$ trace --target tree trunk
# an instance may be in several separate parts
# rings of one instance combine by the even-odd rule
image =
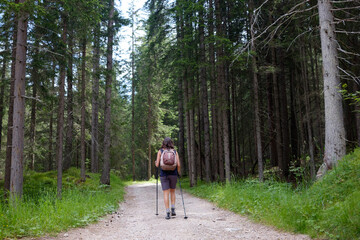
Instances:
[[[36,66],[33,66],[37,69],[33,69],[33,73],[32,75],[33,81],[32,92],[31,109],[30,131],[30,144],[31,148],[30,157],[30,169],[33,170],[35,169],[35,147],[36,127],[36,117],[37,99],[36,101],[37,93],[37,85],[36,81],[38,78],[38,71]]]
[[[279,168],[282,172],[281,173],[282,176],[285,176],[285,165],[283,159],[282,137],[281,119],[280,112],[279,88],[278,87],[278,77],[277,75],[276,70],[272,73],[273,86],[274,100],[275,119],[276,139],[277,159]],[[276,63],[275,48],[271,47],[272,62],[272,66],[276,69]]]
[[[134,0],[133,0],[131,4],[131,9],[132,23],[131,21],[132,27],[132,35],[131,42],[132,40],[131,50],[132,48],[131,57],[131,81],[132,85],[131,86],[132,90],[131,101],[132,110],[131,131],[131,145],[132,165],[132,177],[134,182],[135,180],[135,129],[135,103],[134,99],[135,95],[135,66],[135,21],[134,14],[135,16],[134,4]],[[151,149],[150,151],[150,156],[151,154]]]
[[[261,130],[260,123],[259,108],[258,89],[257,66],[256,60],[256,56],[254,54],[252,57],[252,67],[253,79],[254,101],[254,110],[255,124],[256,146],[256,150],[258,162],[259,181],[263,181],[263,170],[262,149]],[[251,40],[251,51],[256,54],[255,35],[254,24],[256,21],[253,11],[254,11],[254,7],[253,0],[250,0],[249,4],[250,10]]]
[[[291,67],[290,72],[291,76],[290,77],[290,109],[291,113],[290,114],[290,126],[291,132],[290,130],[291,140],[291,147],[292,153],[291,151],[292,156],[294,159],[298,159],[299,154],[298,133],[297,123],[298,123],[296,116],[296,102],[295,100],[296,96],[296,92],[294,88],[295,81],[296,81],[293,67]]]
[[[111,94],[112,86],[113,64],[113,60],[112,56],[113,52],[113,38],[114,32],[113,28],[114,22],[114,0],[109,0],[109,8],[110,6],[109,13],[108,32],[107,55],[107,68],[105,102],[105,107],[104,120],[105,124],[104,131],[104,155],[103,170],[101,178],[101,183],[104,184],[110,185],[110,150],[111,140],[110,136],[111,118]]]
[[[304,60],[302,64],[302,68],[304,84],[304,91],[305,111],[306,111],[305,115],[307,128],[308,142],[309,151],[310,157],[310,175],[312,180],[315,180],[316,176],[315,170],[314,149],[313,137],[312,128],[312,121],[310,111],[311,111],[310,100],[309,94],[310,94],[308,79],[308,75],[306,69],[306,59],[307,61],[306,54],[303,46],[300,48],[302,59],[305,59]]]
[[[209,42],[209,73],[211,89],[211,109],[212,139],[212,152],[211,156],[212,164],[212,180],[216,180],[219,178],[218,169],[219,169],[218,164],[219,160],[218,156],[219,152],[218,143],[218,130],[217,125],[218,127],[217,112],[217,85],[215,75],[215,67],[216,69],[215,60],[214,35],[214,23],[213,18],[214,20],[213,11],[214,13],[213,4],[213,0],[208,0],[209,8],[208,22]]]
[[[218,102],[219,106],[218,113],[218,133],[219,155],[219,164],[220,180],[225,181],[224,170],[225,165],[229,162],[229,147],[224,145],[228,142],[228,132],[225,133],[225,127],[227,124],[226,114],[225,95],[225,80],[224,57],[224,51],[222,42],[220,39],[224,36],[223,29],[223,24],[221,4],[220,0],[215,0],[215,6],[216,28],[216,35],[218,40],[216,42],[217,67],[216,68],[217,75],[218,93]],[[226,178],[229,182],[231,180]]]
[[[236,95],[238,90],[237,87],[237,82],[235,78],[236,77],[232,77],[232,84],[231,88],[232,92],[232,133],[233,139],[234,159],[235,163],[234,166],[234,170],[235,174],[240,175],[241,175],[241,165],[239,148],[239,144],[238,125],[238,108],[237,95]]]
[[[325,150],[324,157],[325,171],[332,168],[336,165],[338,160],[342,158],[346,153],[345,132],[343,117],[342,97],[338,90],[340,86],[340,79],[338,67],[337,48],[337,43],[335,33],[334,19],[331,11],[332,7],[330,0],[318,0],[320,31],[323,65],[324,90],[325,112]],[[318,172],[319,176],[320,176],[324,173]]]
[[[49,126],[49,136],[48,161],[46,167],[43,168],[47,171],[48,171],[52,170],[53,166],[53,126],[53,107],[54,103],[53,99],[51,99],[50,106],[50,110],[51,110],[49,114],[50,115]],[[54,92],[55,78],[55,73],[53,79],[52,77],[52,82],[51,87],[52,85],[51,92]],[[56,65],[53,62],[53,72],[55,72]]]
[[[35,165],[35,148],[36,126],[36,117],[37,99],[36,101],[37,93],[37,82],[39,78],[39,63],[38,65],[39,57],[39,40],[35,38],[34,49],[34,53],[32,66],[31,79],[32,85],[32,91],[31,110],[30,131],[30,146],[31,150],[29,155],[30,163],[29,168],[34,171]],[[39,32],[37,27],[35,27],[35,35]]]
[[[189,130],[190,148],[191,148],[190,155],[189,164],[190,170],[189,168],[190,180],[190,184],[191,186],[195,186],[197,181],[196,176],[196,160],[195,141],[195,136],[194,115],[194,110],[193,106],[190,106],[189,113]],[[192,99],[193,97],[193,89],[192,84],[188,84],[188,99]],[[189,81],[189,77],[190,79],[192,75],[188,76],[187,81]],[[191,166],[190,164],[191,161]]]
[[[268,113],[268,117],[269,133],[268,133],[270,145],[270,158],[271,166],[273,167],[278,166],[277,159],[276,137],[275,127],[276,129],[274,115],[273,87],[272,80],[268,75],[267,82],[267,87]]]
[[[13,120],[13,131],[12,144],[11,163],[10,186],[10,196],[13,200],[17,198],[21,198],[23,190],[23,161],[24,139],[24,131],[25,109],[25,101],[24,97],[25,93],[25,84],[26,62],[27,39],[28,13],[20,11],[19,15],[17,29],[17,43],[16,47],[15,70],[14,97]],[[27,0],[20,0],[19,3],[23,3]]]
[[[200,47],[200,70],[199,75],[200,73],[201,91],[201,105],[204,123],[204,141],[205,173],[205,178],[206,182],[210,182],[210,172],[211,174],[210,167],[211,158],[210,151],[210,142],[209,123],[208,100],[208,90],[206,76],[206,68],[204,64],[206,63],[205,51],[204,16],[204,10],[203,6],[204,2],[201,2],[202,5],[199,14],[199,37],[200,43],[199,41]]]
[[[2,54],[3,59],[1,72],[0,87],[0,151],[1,153],[2,143],[3,121],[4,113],[4,102],[5,92],[5,88],[7,85],[6,75],[8,60],[8,56],[9,46],[10,42],[8,40],[5,40],[5,44],[4,51]],[[5,31],[5,36],[3,36],[7,39],[9,34],[9,28],[5,26],[4,33]],[[4,22],[8,21],[7,17],[7,13],[4,17]],[[8,23],[4,23],[4,25],[6,24]]]
[[[98,127],[99,121],[98,117],[99,107],[99,90],[100,68],[100,23],[97,23],[94,32],[94,50],[93,75],[92,98],[92,114],[91,137],[91,172],[95,173],[99,172],[99,161],[98,157],[99,147]]]
[[[151,149],[152,131],[152,107],[151,88],[151,81],[152,79],[151,70],[149,71],[148,80],[148,87],[147,85],[148,94],[147,98],[148,102],[148,112],[147,116],[148,130],[148,166],[147,170],[148,170],[147,174],[148,180],[151,178],[151,167],[152,163],[151,156]],[[149,69],[151,69],[151,67],[149,64]]]
[[[64,99],[65,91],[64,87],[65,83],[66,63],[66,57],[60,60],[60,64],[59,89],[59,95],[57,125],[57,142],[56,146],[57,150],[56,151],[57,173],[57,197],[61,199],[62,193],[62,182],[63,160],[63,140],[64,118]],[[64,14],[62,17],[63,30],[62,35],[62,41],[63,47],[62,52],[65,56],[66,52],[67,30],[67,20]]]
[[[287,92],[286,90],[287,86],[285,74],[284,63],[285,61],[283,52],[280,48],[281,54],[280,53],[281,64],[280,62],[281,68],[281,72],[279,81],[280,81],[279,87],[280,107],[280,112],[282,131],[282,140],[283,148],[282,146],[283,151],[282,155],[284,166],[284,174],[287,178],[289,174],[290,158],[290,144],[289,127],[288,118],[289,120],[288,111],[288,107]]]
[[[70,36],[68,40],[68,45],[70,53],[67,57],[68,60],[67,67],[68,65],[67,72],[67,125],[65,139],[65,155],[63,165],[63,170],[66,170],[70,168],[73,160],[73,140],[74,124],[73,101],[73,60],[74,52],[73,47],[74,43],[73,34],[73,30],[70,31]]]
[[[196,165],[195,138],[194,115],[194,108],[193,104],[190,104],[194,95],[194,84],[193,77],[190,64],[186,62],[186,74],[185,81],[186,95],[187,93],[186,100],[185,104],[187,113],[187,130],[188,152],[188,163],[190,183],[190,187],[196,185],[195,171]],[[193,32],[191,19],[192,15],[187,12],[185,16],[185,38],[189,39],[189,46],[192,42],[192,38]],[[188,62],[193,57],[193,53],[189,47],[186,52],[185,58]]]
[[[7,134],[6,160],[5,161],[5,177],[4,184],[5,192],[11,191],[10,190],[11,165],[12,144],[13,128],[13,108],[14,104],[15,74],[16,51],[17,41],[17,31],[18,19],[17,15],[14,20],[13,42],[12,47],[12,54],[11,58],[12,62],[11,67],[11,78],[10,82],[9,101],[8,119]],[[15,0],[16,5],[18,2],[19,4],[19,0]]]
[[[86,44],[87,42],[85,37],[82,41],[82,61],[81,72],[82,70],[81,79],[81,144],[80,142],[81,150],[81,179],[84,183],[85,179],[85,162],[86,158],[85,127],[85,113],[86,115],[85,106],[85,94],[86,88],[85,90],[86,82]]]
[[[181,168],[182,169],[182,173],[184,176],[186,172],[185,163],[185,147],[184,143],[185,141],[184,137],[185,139],[184,112],[184,104],[183,81],[183,77],[184,75],[179,74],[178,81],[178,96],[179,126],[179,135],[178,150]],[[176,27],[177,31],[177,41],[178,47],[179,49],[183,49],[183,24],[183,15],[181,11],[178,11],[176,17],[177,15],[177,23]],[[183,51],[181,51],[180,55],[180,59],[184,59],[184,55]],[[176,1],[176,6],[179,7],[179,1]]]
[[[187,66],[183,74],[183,93],[184,97],[183,98],[185,109],[186,130],[186,138],[187,150],[188,170],[188,174],[190,178],[191,172],[191,163],[192,165],[191,156],[191,143],[190,124],[190,117],[188,103],[188,91],[187,72]],[[193,184],[190,180],[190,187],[194,186],[191,184]]]

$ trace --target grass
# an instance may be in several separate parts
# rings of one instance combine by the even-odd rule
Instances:
[[[33,172],[27,173],[24,177],[24,190],[23,199],[16,203],[16,207],[5,203],[3,199],[0,202],[0,239],[9,238],[16,238],[28,236],[38,236],[46,234],[55,234],[73,227],[77,227],[86,225],[97,220],[102,216],[118,209],[118,202],[123,199],[125,184],[115,175],[111,173],[111,187],[105,186],[99,184],[100,175],[88,173],[89,176],[84,183],[79,181],[80,177],[80,170],[72,168],[63,174],[63,191],[61,201],[56,196],[56,172],[37,173]]]
[[[339,162],[338,167],[327,173],[325,177],[308,188],[294,189],[289,184],[270,181],[261,183],[256,180],[238,181],[229,184],[215,183],[207,184],[200,182],[195,188],[189,188],[188,181],[184,180],[184,186],[186,190],[195,195],[209,200],[220,207],[248,216],[255,221],[274,226],[280,229],[300,233],[307,234],[313,237],[318,237],[330,239],[360,239],[360,149],[356,149],[353,153],[346,156]]]

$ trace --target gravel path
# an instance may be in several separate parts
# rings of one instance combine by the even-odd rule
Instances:
[[[160,239],[237,239],[264,239],[268,240],[283,239],[285,240],[312,239],[305,235],[297,235],[276,230],[270,227],[254,223],[246,218],[222,209],[217,208],[216,206],[206,201],[184,193],[184,197],[186,212],[188,219],[184,219],[184,213],[181,198],[180,191],[176,189],[176,202],[177,216],[169,220],[164,219],[165,213],[163,201],[162,192],[159,184],[159,216],[155,215],[156,198],[155,197],[156,185],[147,183],[132,185],[126,188],[127,193],[125,197],[125,201],[121,203],[118,211],[105,217],[97,223],[83,228],[72,229],[67,232],[60,233],[57,237],[52,237],[40,238],[41,240],[50,239],[67,239],[65,240],[96,239],[102,240],[109,239],[139,240]]]

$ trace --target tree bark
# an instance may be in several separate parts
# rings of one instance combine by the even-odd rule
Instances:
[[[256,146],[257,157],[258,163],[259,181],[263,181],[263,170],[262,149],[261,130],[260,123],[259,108],[258,89],[257,66],[256,60],[256,56],[252,54],[252,69],[253,79],[254,101],[254,110],[255,124]],[[255,39],[255,29],[254,31],[255,17],[253,12],[254,10],[254,5],[253,0],[250,0],[249,4],[250,10],[250,19],[251,31],[250,29],[251,35],[251,51],[256,54],[256,47],[254,37]]]
[[[56,151],[57,173],[57,197],[61,199],[62,195],[62,182],[63,160],[63,140],[64,118],[64,105],[65,85],[66,63],[66,59],[67,58],[63,57],[60,62],[60,66],[59,87],[58,114],[57,121],[57,138]],[[63,29],[62,36],[62,52],[65,56],[66,51],[67,31],[67,21],[66,16],[62,15],[62,20]]]
[[[152,105],[151,88],[151,84],[152,76],[151,71],[151,67],[149,64],[148,87],[147,85],[148,96],[147,94],[148,108],[147,120],[148,128],[148,162],[147,173],[148,181],[151,177],[151,167],[152,163],[151,156],[151,149],[152,131]]]
[[[30,130],[30,144],[31,148],[30,157],[30,169],[33,170],[35,169],[35,148],[36,128],[36,117],[37,99],[36,101],[37,93],[37,86],[36,79],[38,79],[38,71],[36,66],[33,66],[37,69],[33,69],[32,79],[33,78],[32,94],[31,111]]]
[[[196,185],[195,170],[196,172],[196,165],[195,138],[194,115],[194,104],[192,104],[192,100],[194,93],[194,89],[193,76],[191,70],[191,65],[188,63],[193,55],[192,49],[188,46],[185,57],[187,62],[186,64],[185,86],[187,95],[185,100],[187,100],[185,104],[187,113],[187,125],[188,159],[188,163],[190,183],[191,187]],[[187,41],[190,46],[192,42],[192,36],[193,32],[191,20],[191,14],[189,14],[189,10],[186,10],[185,19],[185,32],[184,38],[191,39]]]
[[[300,49],[302,57],[304,60],[302,64],[302,68],[304,84],[304,89],[305,113],[306,123],[307,127],[308,143],[310,158],[310,175],[312,180],[315,180],[316,176],[315,170],[314,149],[313,137],[312,126],[312,121],[310,111],[311,110],[309,92],[308,74],[306,70],[306,59],[307,61],[306,54],[304,48],[305,47],[300,48]]]
[[[85,37],[82,41],[82,52],[81,81],[81,144],[80,142],[81,150],[81,173],[80,177],[83,182],[86,180],[85,177],[85,162],[86,158],[85,127],[85,113],[86,115],[85,106],[85,95],[86,87],[85,89],[86,83],[86,47],[87,41]]]
[[[186,130],[186,138],[187,150],[188,170],[188,174],[190,178],[191,172],[191,163],[192,165],[191,158],[191,143],[190,124],[190,117],[188,103],[188,91],[187,72],[187,67],[185,67],[185,70],[183,74],[183,98],[185,109]],[[193,184],[190,180],[190,187],[194,186],[191,184]]]
[[[277,158],[276,137],[274,113],[273,88],[272,80],[268,75],[267,82],[267,87],[268,117],[269,133],[268,133],[270,145],[270,158],[271,166],[273,167],[278,166],[277,159]]]
[[[15,70],[14,96],[13,119],[13,131],[12,144],[11,163],[10,186],[10,196],[13,200],[17,198],[21,198],[23,190],[23,166],[24,134],[25,106],[25,101],[24,97],[25,93],[25,84],[26,62],[27,38],[28,15],[23,9],[19,14],[17,29],[17,43],[16,47]],[[19,3],[23,3],[27,0],[20,0]]]
[[[189,168],[190,180],[190,184],[191,186],[195,186],[197,181],[196,176],[196,160],[195,141],[195,136],[194,115],[194,107],[190,106],[188,112],[189,110],[189,129],[190,149],[191,147],[189,163],[190,170]],[[193,97],[193,89],[192,84],[188,84],[188,99],[192,99]],[[189,81],[191,77],[191,74],[190,76],[188,75],[187,81]]]
[[[5,42],[4,51],[2,54],[3,59],[2,64],[1,74],[0,89],[0,150],[1,152],[2,144],[2,137],[3,127],[4,107],[5,88],[7,85],[6,75],[8,60],[8,53],[6,53],[10,50],[9,47],[10,42],[6,39]],[[5,39],[9,37],[10,33],[9,28],[8,26],[4,26],[4,30],[5,34],[4,35]],[[6,25],[7,25],[8,18],[8,14],[5,13],[3,18]]]
[[[9,50],[9,43],[7,40],[5,43],[5,47],[3,55],[3,62],[1,71],[0,94],[0,150],[1,152],[2,142],[2,135],[3,125],[4,109],[4,105],[5,89],[6,85],[7,87],[6,74],[7,66],[8,62],[8,58],[7,53]]]
[[[290,140],[289,125],[288,120],[289,118],[288,113],[288,109],[287,90],[286,92],[287,84],[285,74],[285,69],[284,63],[285,61],[283,51],[284,50],[280,49],[280,56],[281,62],[280,64],[281,68],[281,72],[279,81],[280,81],[279,85],[280,109],[281,122],[282,130],[283,157],[284,169],[284,174],[287,178],[289,174],[290,158]]]
[[[272,64],[275,69],[272,75],[273,90],[274,96],[274,107],[275,119],[276,139],[277,159],[278,165],[279,167],[282,172],[281,173],[282,176],[285,176],[285,165],[283,160],[282,135],[281,121],[280,110],[279,90],[278,85],[278,77],[276,71],[276,63],[275,48],[271,46]]]
[[[47,171],[48,171],[52,170],[53,166],[53,126],[53,107],[54,103],[53,99],[51,99],[50,106],[51,111],[50,111],[49,130],[49,137],[48,156],[48,160],[47,165],[43,168]],[[52,77],[52,82],[51,87],[52,85],[51,92],[54,92],[55,78],[55,73],[53,79]],[[56,65],[53,62],[53,72],[55,72]]]
[[[185,144],[184,146],[185,138],[184,113],[184,104],[183,81],[183,77],[184,75],[179,74],[178,81],[178,101],[179,123],[179,135],[178,150],[181,168],[182,168],[182,172],[181,174],[185,175],[186,171],[185,165]],[[177,26],[176,24],[177,30],[177,42],[179,50],[184,48],[183,39],[183,15],[180,9],[177,13]],[[183,51],[180,51],[180,59],[183,59],[184,57]],[[181,9],[179,1],[176,1],[176,6]]]
[[[132,165],[132,177],[134,182],[135,180],[135,129],[135,100],[134,102],[135,94],[135,75],[134,77],[135,71],[135,27],[134,29],[135,23],[134,0],[133,0],[131,4],[131,9],[132,23],[131,21],[132,27],[132,35],[131,42],[132,40],[131,51],[132,49],[131,56],[131,81],[132,85],[131,86],[132,90],[131,101],[132,110],[131,131],[131,145]],[[151,150],[150,153],[151,155]],[[151,165],[150,168],[151,170]]]
[[[109,8],[110,6],[109,13],[108,31],[107,54],[107,68],[105,102],[105,107],[104,120],[105,124],[104,131],[104,155],[103,170],[101,178],[101,183],[103,184],[110,185],[110,150],[111,140],[110,136],[111,118],[111,96],[113,72],[113,57],[112,59],[113,51],[113,41],[114,31],[113,27],[114,23],[114,0],[109,0]]]
[[[217,82],[215,76],[215,67],[216,69],[215,60],[214,34],[214,15],[213,0],[208,0],[209,8],[208,21],[209,43],[209,72],[211,92],[210,91],[211,97],[211,113],[212,135],[212,152],[211,156],[212,164],[212,180],[217,180],[219,177],[218,166],[219,160],[218,156],[219,152],[218,143],[218,135],[217,102]]]
[[[342,97],[338,90],[340,86],[340,79],[338,67],[338,60],[337,45],[335,33],[334,18],[331,11],[332,7],[330,0],[318,0],[319,19],[323,66],[324,90],[325,112],[325,149],[324,158],[325,170],[331,169],[336,165],[338,160],[342,158],[346,153],[345,132],[343,117]],[[319,172],[317,173],[320,175],[323,173]]]
[[[99,123],[98,115],[99,109],[99,90],[100,68],[100,22],[95,26],[94,47],[93,77],[92,94],[92,115],[91,138],[91,172],[95,173],[99,172],[99,161],[98,157],[99,147],[98,127]]]
[[[218,121],[219,127],[219,131],[218,135],[219,139],[219,146],[220,150],[219,161],[220,181],[224,181],[226,177],[226,181],[230,181],[230,172],[227,171],[230,170],[230,163],[229,142],[228,123],[226,111],[225,81],[224,51],[223,43],[220,39],[224,36],[223,24],[223,20],[221,4],[221,0],[215,0],[216,29],[216,35],[218,39],[216,43],[217,67],[216,68],[218,84],[219,92],[218,91],[219,110]],[[224,176],[224,171],[225,169],[226,176]]]
[[[201,9],[199,13],[199,28],[200,60],[200,70],[199,75],[200,73],[201,91],[201,105],[204,123],[204,141],[205,173],[205,178],[206,182],[210,182],[210,164],[211,160],[210,149],[210,142],[209,123],[208,100],[208,90],[206,76],[206,69],[205,64],[206,60],[205,53],[205,44],[204,21],[204,7],[203,9],[204,0],[200,3],[202,4]]]
[[[291,67],[290,70],[291,75],[290,78],[290,126],[291,144],[292,156],[294,159],[298,159],[299,154],[298,133],[297,123],[298,123],[296,116],[296,103],[295,99],[296,97],[296,92],[294,88],[295,81],[296,81],[293,67]]]
[[[73,36],[73,31],[71,28],[70,35],[70,36],[68,40],[68,45],[70,53],[66,56],[68,61],[67,64],[68,68],[67,69],[67,105],[67,125],[65,139],[65,156],[63,164],[63,170],[66,170],[70,168],[73,160],[73,150],[74,152],[73,145],[74,120],[73,105],[73,69],[73,58],[74,52],[73,48],[74,42]]]
[[[36,119],[37,99],[36,101],[37,93],[37,82],[39,78],[39,65],[38,61],[40,60],[39,57],[39,40],[35,38],[34,47],[34,53],[32,66],[31,79],[32,85],[32,91],[31,110],[30,131],[30,146],[31,150],[29,156],[30,161],[30,165],[29,166],[31,170],[34,170],[35,166],[35,148],[36,126]],[[35,27],[35,34],[39,32],[37,27]]]
[[[15,73],[16,52],[17,40],[17,34],[18,16],[15,16],[14,23],[13,39],[12,50],[12,54],[11,58],[12,62],[11,67],[11,78],[10,82],[9,101],[8,119],[7,134],[7,145],[6,150],[5,171],[5,177],[4,184],[5,192],[11,191],[10,190],[11,167],[12,142],[13,130],[13,109],[14,105]],[[19,3],[19,0],[15,0],[15,4]]]

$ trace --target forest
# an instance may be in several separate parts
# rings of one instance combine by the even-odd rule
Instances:
[[[11,198],[22,198],[25,172],[57,171],[57,195],[61,198],[63,173],[72,167],[81,169],[80,181],[85,182],[89,173],[101,173],[100,184],[110,185],[110,171],[115,172],[124,179],[147,180],[155,174],[154,160],[164,138],[172,137],[179,153],[183,175],[189,178],[190,187],[197,185],[198,181],[228,183],[238,179],[256,178],[261,182],[270,179],[298,184],[303,181],[312,182],[334,167],[343,156],[360,145],[360,31],[360,3],[355,0],[303,0],[299,1],[267,0],[196,0],[148,0],[144,7],[148,14],[141,22],[132,1],[131,18],[127,18],[114,6],[114,0],[16,0],[0,2],[0,179],[4,181],[4,188]],[[130,59],[119,59],[116,55],[117,48],[123,43],[118,31],[125,26],[132,27]]]
[[[121,2],[112,0],[0,0],[0,215],[8,217],[0,219],[0,237],[26,236],[22,227],[17,230],[4,230],[7,224],[21,224],[14,212],[34,207],[41,201],[48,204],[70,206],[65,212],[70,212],[73,200],[67,202],[69,197],[85,203],[85,199],[94,198],[85,208],[104,213],[116,208],[123,186],[119,179],[131,181],[152,180],[157,171],[154,162],[164,137],[171,137],[180,156],[181,176],[188,185],[187,190],[201,197],[219,200],[218,192],[237,187],[231,183],[245,180],[242,190],[269,193],[262,186],[252,184],[273,181],[293,188],[314,186],[302,207],[314,206],[305,225],[318,227],[310,219],[329,215],[315,215],[315,208],[333,206],[335,199],[348,203],[347,208],[357,210],[350,214],[355,220],[343,222],[346,230],[322,230],[326,237],[348,239],[358,236],[359,206],[355,200],[359,194],[358,149],[360,142],[360,1],[353,0],[147,0],[142,9],[137,9],[133,0],[126,12],[119,9]],[[346,154],[353,154],[341,166],[345,173],[338,178],[339,170],[328,177],[332,183],[316,183],[334,169]],[[131,29],[130,43],[125,42],[121,29]],[[212,193],[195,187],[211,184]],[[18,201],[35,199],[33,205],[21,205]],[[128,45],[128,57],[124,58],[120,48]],[[69,190],[71,183],[84,188],[73,192]],[[39,195],[51,198],[49,202],[37,199]],[[242,213],[248,211],[223,203]],[[266,205],[260,212],[278,207]],[[334,190],[339,185],[346,187],[346,191]],[[321,227],[310,230],[315,233],[327,227]],[[286,199],[291,199],[297,195],[291,193]],[[340,185],[348,180],[353,185]],[[110,191],[106,196],[101,190]],[[92,216],[85,219],[97,219]],[[274,221],[272,214],[269,221]]]

